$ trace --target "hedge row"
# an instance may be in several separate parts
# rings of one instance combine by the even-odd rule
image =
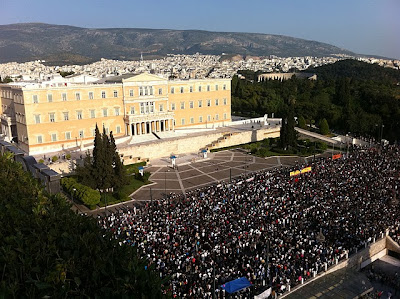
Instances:
[[[100,201],[101,196],[99,191],[93,189],[89,187],[76,182],[76,180],[72,178],[62,178],[61,182],[62,188],[63,186],[64,191],[73,196],[73,198],[78,200],[82,202],[87,206],[91,208],[91,209],[95,207]]]

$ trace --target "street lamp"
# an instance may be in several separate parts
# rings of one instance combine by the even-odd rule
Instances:
[[[381,131],[380,140],[381,145],[382,145],[383,131],[384,126],[382,123],[381,127]]]
[[[71,189],[73,190],[72,195],[71,193],[72,197],[72,201],[74,205],[74,193],[76,192],[76,188]]]

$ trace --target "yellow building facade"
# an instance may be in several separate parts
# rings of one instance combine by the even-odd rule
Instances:
[[[89,84],[72,84],[68,83],[44,84],[24,84],[14,85],[6,84],[0,85],[1,107],[1,134],[8,140],[14,140],[22,150],[29,154],[40,154],[74,148],[93,142],[96,123],[101,131],[103,126],[107,132],[112,131],[115,138],[126,136],[136,136],[193,127],[208,127],[221,126],[231,121],[231,79],[221,79],[169,80],[162,77],[150,74],[140,74],[115,83]]]

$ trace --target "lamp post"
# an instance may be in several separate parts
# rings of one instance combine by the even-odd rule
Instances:
[[[384,126],[382,123],[381,127],[380,142],[381,146],[382,145],[383,131]]]
[[[71,189],[73,190],[72,195],[71,193],[72,197],[72,202],[74,205],[74,193],[76,192],[76,188]]]

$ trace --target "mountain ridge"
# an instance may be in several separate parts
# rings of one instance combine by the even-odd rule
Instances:
[[[332,56],[336,54],[357,55],[353,52],[325,43],[280,35],[240,32],[218,32],[202,30],[185,30],[138,28],[85,28],[68,25],[58,25],[42,23],[18,23],[16,24],[0,25],[0,63],[13,61],[20,62],[38,59],[62,63],[72,63],[77,60],[81,63],[88,63],[103,58],[125,60],[134,60],[139,58],[142,52],[146,58],[159,58],[171,54],[193,54],[197,53],[219,55],[223,53],[256,56],[265,56],[274,55],[282,57],[297,56]]]

